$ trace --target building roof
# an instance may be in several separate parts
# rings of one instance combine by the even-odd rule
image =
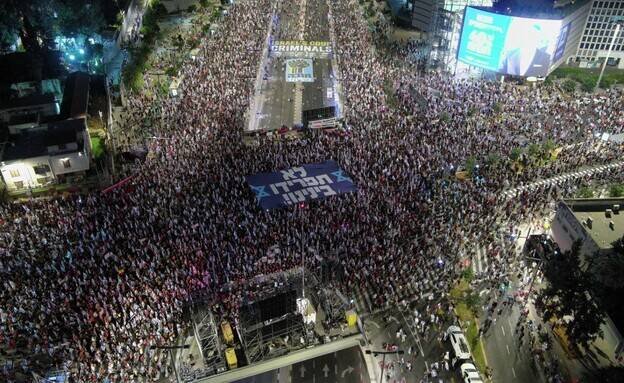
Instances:
[[[61,53],[58,51],[44,51],[39,53],[27,52],[16,52],[0,56],[0,83],[7,84],[29,81],[38,81],[51,78],[56,78],[63,74],[64,70],[60,62]]]
[[[548,0],[498,0],[490,10],[497,13],[520,17],[542,19],[563,19],[591,1],[589,0],[578,0],[571,2]],[[555,4],[561,5],[556,7]]]
[[[77,143],[79,149],[69,150],[65,152],[82,151],[84,143],[78,139],[78,133],[86,129],[86,119],[72,119],[49,123],[46,128],[38,128],[25,130],[16,135],[10,135],[2,156],[2,161],[12,161],[40,156],[48,154],[48,146],[53,146],[62,144]],[[60,151],[54,154],[60,154],[64,151]]]
[[[9,120],[8,124],[9,126],[25,124],[32,123],[37,124],[39,121],[39,114],[37,113],[32,113],[28,114],[20,114],[12,115]]]
[[[620,210],[620,213],[612,213],[609,219],[605,213],[607,209],[613,210],[614,205],[620,205],[620,209],[624,208],[624,198],[606,198],[604,199],[569,199],[563,201],[573,213],[574,217],[578,220],[600,249],[611,249],[613,242],[622,237],[624,230],[624,211]],[[592,223],[591,228],[587,225],[587,218],[592,218]],[[610,222],[614,222],[614,229],[610,228]]]
[[[66,78],[61,109],[61,116],[64,118],[71,118],[86,117],[89,96],[90,78],[89,74],[81,72],[74,72]]]
[[[33,94],[24,97],[16,98],[10,100],[4,105],[2,109],[23,108],[23,107],[36,106],[55,103],[55,99],[53,94]]]

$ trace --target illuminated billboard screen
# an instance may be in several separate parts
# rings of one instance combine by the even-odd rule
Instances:
[[[546,76],[549,68],[554,59],[555,53],[560,57],[563,49],[569,28],[569,23],[565,29],[565,38],[560,40],[562,21],[556,20],[523,18],[498,14],[470,7],[466,7],[460,42],[458,50],[458,60],[467,64],[509,75],[530,76]]]

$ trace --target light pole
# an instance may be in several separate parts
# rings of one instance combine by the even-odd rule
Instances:
[[[113,182],[115,174],[115,165],[114,160],[117,150],[114,137],[114,133],[112,125],[110,122],[110,115],[107,119],[106,125],[103,121],[103,114],[100,109],[98,112],[101,123],[103,125],[106,127],[107,134],[109,135],[111,146],[112,152],[110,156],[111,164],[111,171],[112,175],[111,179],[111,183]],[[110,107],[109,110],[110,113]]]
[[[302,279],[302,299],[305,299],[305,262],[303,237],[304,233],[302,225],[299,226],[300,234],[299,242],[300,247],[301,257]],[[299,216],[303,222],[303,209],[306,203],[302,202],[295,207],[298,212]]]
[[[616,24],[615,30],[608,49],[607,54],[602,66],[597,82],[595,86],[594,92],[597,91],[605,69],[607,63],[609,59],[617,38],[621,27],[622,19],[621,17],[617,17],[612,19],[612,23]]]
[[[384,376],[385,362],[386,355],[390,354],[394,354],[399,355],[404,354],[404,350],[398,350],[398,349],[394,351],[379,351],[365,350],[365,353],[370,355],[371,354],[376,357],[378,355],[383,355],[381,372],[380,383],[383,383]]]
[[[532,261],[537,262],[532,274],[531,279],[527,293],[525,305],[525,306],[528,304],[532,291],[534,284],[534,282],[537,276],[537,272],[541,269],[544,262],[544,260],[540,258],[530,257],[526,257],[527,260],[531,260]]]

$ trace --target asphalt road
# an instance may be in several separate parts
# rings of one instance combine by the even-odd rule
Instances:
[[[254,130],[278,130],[284,125],[290,128],[298,118],[295,118],[295,83],[286,81],[285,72],[286,67],[285,60],[296,57],[283,52],[278,58],[274,52],[268,57],[264,57],[260,66],[262,80],[255,97],[258,106],[255,110],[255,115],[249,117],[256,120],[249,125]],[[335,105],[333,70],[331,60],[325,57],[314,57],[313,69],[314,77],[314,82],[303,83],[302,111]],[[329,24],[326,5],[318,7],[314,6],[315,2],[311,0],[306,9],[306,21],[305,30],[314,30],[312,38],[327,37],[325,41],[329,41]],[[321,30],[325,28],[327,32],[319,33],[319,25]],[[272,40],[278,40],[277,36],[272,36]],[[281,17],[288,17],[285,12]],[[286,25],[287,20],[280,21]]]
[[[386,356],[386,365],[393,362],[394,366],[391,376],[391,382],[418,382],[423,379],[433,363],[443,361],[444,354],[448,351],[452,353],[450,342],[438,341],[438,335],[447,328],[449,324],[439,325],[439,332],[433,329],[424,337],[419,335],[417,340],[415,330],[413,336],[408,327],[413,326],[413,314],[405,310],[403,314],[397,308],[371,317],[365,321],[365,326],[372,344],[370,350],[383,350],[383,343],[397,344],[400,350],[404,351],[404,355],[395,355],[391,354]],[[433,382],[456,383],[461,382],[458,363],[455,369],[451,367],[449,371],[439,368],[437,378]],[[401,327],[407,336],[404,342],[396,337],[396,333]],[[408,371],[406,367],[399,364],[401,360],[412,362],[412,370]],[[374,357],[376,365],[381,366],[382,356]],[[417,343],[419,339],[422,347],[422,354]],[[382,373],[378,367],[377,374]],[[419,309],[423,313],[423,308]],[[411,347],[411,355],[409,353]]]
[[[529,336],[525,333],[524,342],[521,341],[516,330],[521,308],[517,303],[510,307],[503,308],[500,314],[496,313],[492,318],[496,318],[496,322],[491,325],[489,329],[483,336],[484,350],[487,356],[488,364],[492,369],[493,382],[525,383],[540,383],[544,381],[543,375],[539,372],[533,359],[533,352],[528,341]],[[530,229],[524,228],[516,243],[516,251],[520,257],[522,250]],[[519,284],[515,274],[506,295],[512,295],[518,290]],[[533,270],[523,270],[522,279],[529,277]],[[487,290],[483,296],[489,296],[493,293]],[[501,308],[501,298],[497,307]],[[482,317],[481,324],[486,320]]]
[[[290,374],[290,383],[331,383],[335,382],[344,383],[366,383],[370,382],[366,369],[362,354],[359,347],[352,348],[343,350],[293,365]]]
[[[515,330],[521,312],[516,304],[513,308],[504,310],[497,318],[496,323],[492,325],[488,332],[484,336],[484,345],[490,367],[493,369],[493,380],[496,382],[525,382],[529,383],[542,381],[535,367],[532,351],[526,339],[527,335],[524,336],[525,340],[522,344],[518,337],[518,333]]]
[[[328,354],[276,370],[272,370],[264,373],[241,380],[236,381],[235,383],[273,383],[278,381],[281,383],[370,383],[363,356],[358,346]]]

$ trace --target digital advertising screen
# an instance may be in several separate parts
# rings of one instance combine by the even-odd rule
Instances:
[[[471,7],[466,7],[458,52],[458,60],[469,65],[475,66],[505,74],[523,76],[545,76],[556,55],[562,56],[569,28],[569,24],[562,30],[561,20],[536,19],[510,16],[498,14]]]

